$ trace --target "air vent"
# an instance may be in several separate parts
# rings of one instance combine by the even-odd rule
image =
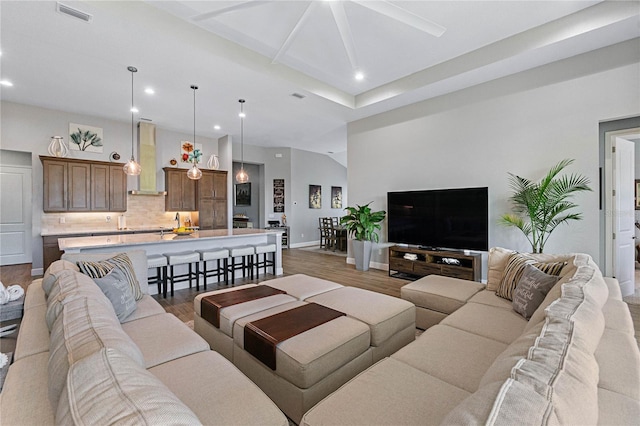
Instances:
[[[58,2],[57,5],[57,11],[59,12],[87,22],[89,22],[93,19],[92,15],[86,13],[79,10]]]
[[[140,120],[143,121],[152,122],[152,119],[144,118],[145,117],[140,117]]]
[[[294,93],[290,95],[299,99],[304,99],[306,96],[302,94],[298,93]]]

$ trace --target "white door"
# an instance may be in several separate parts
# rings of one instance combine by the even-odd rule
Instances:
[[[613,183],[613,254],[614,276],[619,282],[623,296],[634,294],[635,255],[635,232],[634,223],[635,219],[634,184],[635,175],[634,168],[635,163],[634,142],[618,137],[612,137]]]
[[[31,207],[32,199],[32,169],[27,167],[0,166],[0,265],[12,265],[32,262],[32,225],[31,221],[32,215]]]

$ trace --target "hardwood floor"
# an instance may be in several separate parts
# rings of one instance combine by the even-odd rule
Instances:
[[[353,286],[386,294],[396,297],[400,297],[400,288],[409,281],[389,277],[386,271],[371,269],[365,272],[357,271],[354,266],[347,264],[344,257],[296,249],[283,250],[283,266],[285,275],[303,274],[329,280],[347,286]],[[166,311],[175,315],[183,322],[193,320],[193,300],[198,293],[194,288],[175,291],[174,297],[169,296],[165,299],[157,295],[153,296],[165,309]],[[260,282],[275,278],[272,274],[263,275],[257,280],[243,279],[236,279],[235,285]],[[214,290],[227,287],[209,285],[205,291],[201,288],[201,292]]]

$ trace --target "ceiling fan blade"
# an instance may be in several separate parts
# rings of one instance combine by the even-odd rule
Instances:
[[[272,64],[277,63],[282,55],[287,51],[290,45],[296,37],[298,33],[310,15],[313,10],[317,7],[318,3],[311,1],[298,21],[285,40],[281,46],[279,50],[272,60]]]
[[[342,2],[330,2],[329,5],[340,34],[349,60],[354,70],[358,68],[355,46],[349,23]]]
[[[269,3],[269,1],[261,0],[250,0],[235,5],[220,9],[204,13],[191,17],[191,21],[200,21],[208,19],[225,14],[231,12],[235,11],[254,7],[259,6],[263,4]]]
[[[378,1],[352,0],[351,1],[369,9],[410,26],[439,38],[446,30],[446,28],[438,24],[419,16],[414,13],[400,7],[387,1]]]

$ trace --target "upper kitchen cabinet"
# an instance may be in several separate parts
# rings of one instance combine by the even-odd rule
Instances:
[[[193,211],[197,210],[197,181],[187,178],[187,169],[171,168],[163,168],[165,175],[165,189],[167,193],[165,200],[165,211]]]
[[[43,212],[70,212],[109,211],[120,212],[126,211],[126,178],[122,169],[123,164],[40,156],[43,166]]]
[[[202,178],[198,182],[198,201],[199,223],[200,229],[224,229],[228,227],[227,218],[227,171],[221,171],[202,170],[203,174]]]

